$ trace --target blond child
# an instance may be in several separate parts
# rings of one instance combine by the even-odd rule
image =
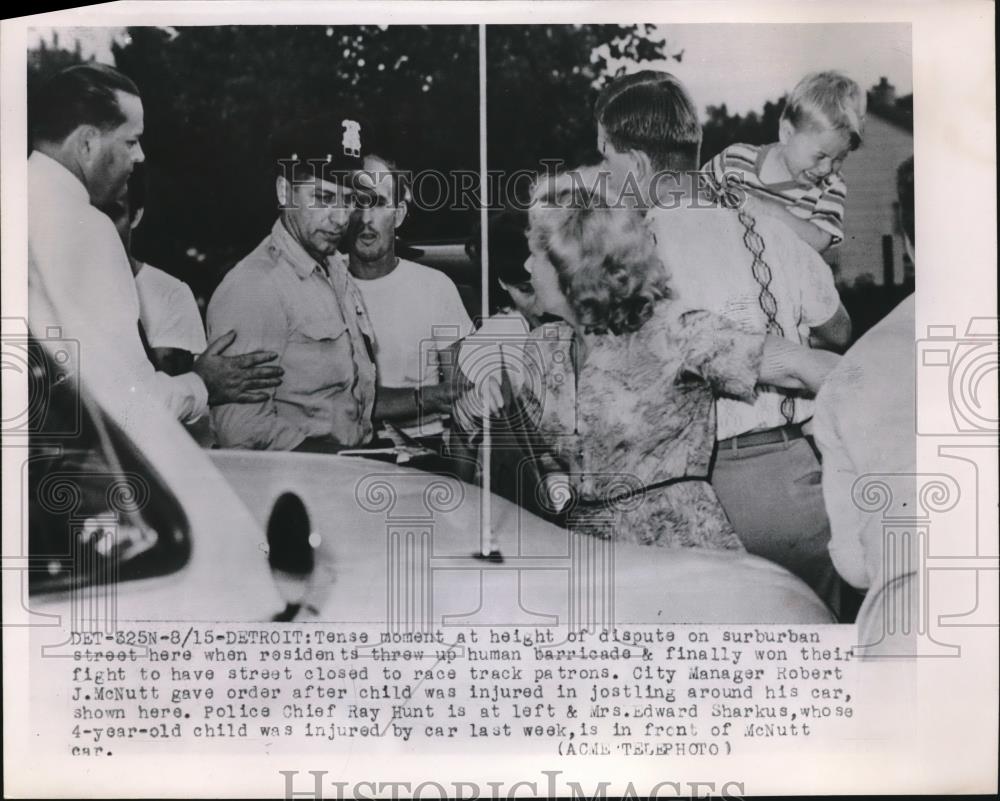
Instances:
[[[866,108],[866,95],[853,80],[835,70],[809,74],[799,82],[788,97],[779,124],[779,141],[768,145],[732,144],[702,168],[710,185],[737,202],[745,202],[747,210],[755,216],[765,215],[780,219],[794,230],[798,236],[821,254],[843,241],[843,221],[846,186],[839,172],[848,154],[860,146]]]

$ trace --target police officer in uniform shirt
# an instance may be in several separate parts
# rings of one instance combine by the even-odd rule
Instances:
[[[336,251],[349,223],[361,179],[364,125],[354,116],[297,123],[276,135],[272,151],[279,216],[263,241],[228,273],[211,298],[206,316],[210,339],[216,331],[236,330],[235,353],[265,348],[278,353],[284,381],[262,403],[218,406],[211,413],[221,447],[232,448],[334,452],[371,441],[376,372],[372,352],[372,329],[361,297],[348,272],[345,258]]]

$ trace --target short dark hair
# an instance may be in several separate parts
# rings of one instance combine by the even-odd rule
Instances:
[[[911,245],[915,246],[915,206],[914,183],[914,158],[911,156],[898,167],[897,174],[897,191],[899,207],[900,221],[903,231],[910,240]]]
[[[616,149],[622,151],[631,149],[646,153],[656,170],[685,170],[698,168],[702,133],[693,101],[685,88],[675,76],[666,72],[646,70],[610,81],[600,93],[595,106],[595,117]]]
[[[132,80],[114,68],[101,64],[94,63],[74,66],[63,70],[48,78],[29,101],[30,136],[33,143],[42,142],[60,143],[80,125],[92,125],[105,132],[123,124],[126,118],[118,102],[117,91],[139,97],[139,90]]]

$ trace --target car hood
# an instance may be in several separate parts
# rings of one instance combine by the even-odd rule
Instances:
[[[316,546],[316,569],[306,596],[324,621],[388,624],[413,628],[477,622],[491,625],[542,624],[602,625],[632,622],[833,623],[830,613],[806,585],[779,566],[748,554],[690,549],[676,550],[614,542],[566,531],[501,498],[456,479],[360,458],[312,454],[212,451],[212,461],[254,515],[265,521],[276,498],[288,491],[298,495],[308,508]],[[483,504],[489,500],[494,542],[484,548],[480,535]],[[503,554],[503,563],[485,561],[477,555],[496,547]]]

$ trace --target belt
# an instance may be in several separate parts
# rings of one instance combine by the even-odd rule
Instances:
[[[736,451],[740,449],[768,445],[805,438],[801,423],[797,423],[759,431],[755,431],[722,440],[717,443],[720,450],[727,450]]]
[[[575,506],[579,508],[598,508],[613,505],[656,490],[682,483],[697,482],[709,483],[709,478],[702,476],[681,476],[639,487],[610,497],[591,499],[577,499]]]

